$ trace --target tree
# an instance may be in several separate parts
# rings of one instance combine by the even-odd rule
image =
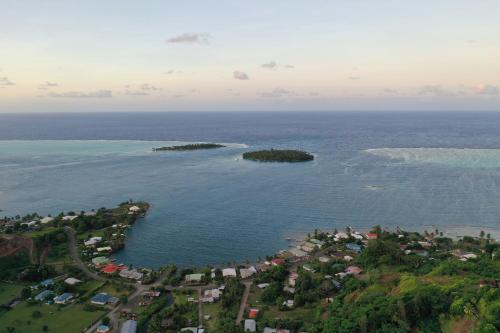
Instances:
[[[128,303],[128,299],[127,295],[121,295],[120,298],[120,302],[125,305]]]
[[[27,298],[31,297],[31,291],[29,287],[26,287],[22,289],[21,294],[21,298],[24,299],[29,299]]]
[[[110,318],[106,316],[107,317],[105,317],[101,320],[102,324],[108,326],[110,322]]]
[[[42,332],[46,332],[50,330],[49,329],[48,325],[43,325],[42,330],[44,331]]]

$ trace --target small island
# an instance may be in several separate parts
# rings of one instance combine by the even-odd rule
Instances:
[[[265,150],[255,151],[243,153],[243,159],[262,162],[288,162],[292,163],[297,162],[304,162],[314,160],[314,156],[311,154],[303,151],[295,150],[278,150],[273,149],[269,150]]]
[[[220,144],[210,143],[197,143],[195,144],[190,144],[174,146],[168,146],[156,148],[153,148],[153,151],[189,151],[193,150],[212,149],[227,147],[225,146]]]

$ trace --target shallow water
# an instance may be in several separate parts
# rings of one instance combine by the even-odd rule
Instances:
[[[343,228],[347,225],[365,229],[375,224],[419,230],[425,225],[450,227],[500,228],[500,115],[491,113],[301,113],[174,113],[170,114],[132,113],[126,114],[0,115],[0,208],[6,216],[36,211],[45,214],[71,210],[78,211],[104,206],[110,207],[130,198],[149,201],[153,206],[146,218],[139,221],[129,233],[126,249],[115,256],[121,261],[136,265],[157,266],[169,263],[188,265],[254,259],[287,247],[285,236],[321,229]],[[315,153],[316,159],[312,162],[291,164],[257,163],[240,159],[243,151],[270,147],[303,149]],[[152,152],[151,148],[181,142],[208,142],[231,143],[227,148],[192,152]]]

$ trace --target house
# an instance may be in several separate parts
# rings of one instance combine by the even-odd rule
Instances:
[[[348,243],[347,245],[346,243],[346,248],[351,251],[358,253],[362,252],[361,251],[361,246],[357,244],[353,243]]]
[[[144,291],[141,295],[144,297],[151,298],[155,298],[160,296],[161,292],[157,291]]]
[[[37,226],[35,225],[39,222],[37,221],[32,221],[28,222],[22,222],[21,225],[26,225],[28,227],[32,227]]]
[[[42,224],[47,224],[53,221],[55,219],[52,217],[45,217],[41,219],[40,222]]]
[[[86,246],[92,246],[97,244],[98,243],[102,242],[102,237],[95,236],[97,237],[90,237],[89,240],[88,240],[82,243]]]
[[[185,282],[188,283],[197,283],[201,282],[202,278],[203,278],[204,274],[198,273],[194,274],[189,274],[185,276]]]
[[[98,293],[100,294],[96,294],[93,298],[92,296],[91,300],[90,300],[92,304],[100,305],[104,305],[108,304],[113,297],[109,295],[106,293]]]
[[[137,206],[131,206],[129,209],[130,212],[136,213],[141,211],[141,209]]]
[[[54,280],[52,279],[47,279],[45,280],[41,282],[40,281],[40,285],[42,285],[44,287],[48,287],[54,285]]]
[[[294,256],[300,258],[307,256],[307,253],[298,248],[293,248],[287,251],[292,254]]]
[[[110,331],[110,327],[106,325],[99,325],[97,328],[96,333],[109,333]]]
[[[362,270],[362,269],[356,266],[350,266],[346,268],[345,272],[348,274],[357,275],[361,274]]]
[[[322,248],[323,247],[325,243],[324,241],[321,241],[317,239],[312,238],[314,239],[310,239],[309,242],[317,246],[318,248]]]
[[[37,301],[44,301],[54,295],[53,291],[49,290],[44,290],[35,296],[34,299]]]
[[[276,329],[271,328],[267,327],[265,327],[263,331],[263,333],[276,333]]]
[[[106,266],[101,269],[101,272],[108,274],[113,274],[118,271],[120,270],[124,270],[127,268],[124,266],[117,265],[113,263],[108,263]]]
[[[284,288],[283,286],[283,291],[286,292],[291,293],[289,294],[294,294],[295,292],[295,288],[287,286],[285,286]]]
[[[272,265],[275,266],[283,265],[285,262],[285,260],[281,258],[274,258],[276,259],[272,259],[271,262]]]
[[[137,322],[133,320],[129,320],[125,321],[121,328],[120,333],[136,333],[137,327]]]
[[[330,260],[328,257],[322,256],[320,258],[319,256],[319,261],[322,263],[328,263]]]
[[[256,324],[255,320],[251,319],[246,319],[244,323],[244,331],[247,332],[256,332]]]
[[[219,299],[221,297],[222,293],[219,289],[212,289],[208,290],[205,290],[204,293],[204,297],[212,298],[215,301]]]
[[[72,221],[78,217],[77,215],[65,215],[67,216],[63,216],[62,219],[64,221]]]
[[[300,249],[308,253],[313,252],[315,250],[316,246],[315,244],[307,242],[306,242],[302,244],[301,243]]]
[[[55,304],[65,304],[74,298],[74,295],[71,293],[63,293],[63,294],[58,296],[53,299]]]
[[[367,239],[370,240],[374,240],[378,238],[378,234],[374,233],[367,233],[366,236]]]
[[[306,264],[302,266],[303,269],[309,272],[314,273],[315,273],[315,270],[310,266]]]
[[[75,285],[82,282],[82,281],[72,277],[70,277],[66,279],[65,278],[64,283],[65,283],[69,285]]]
[[[262,283],[260,284],[259,284],[256,286],[260,289],[264,289],[266,288],[271,284],[267,283]]]
[[[236,269],[234,268],[226,268],[222,270],[223,277],[237,277]]]
[[[349,262],[353,260],[354,258],[352,256],[346,255],[342,258],[347,262]]]
[[[179,331],[181,332],[198,333],[203,333],[206,331],[202,328],[192,327],[185,327],[187,328],[183,328]]]
[[[108,264],[110,261],[110,259],[105,257],[96,257],[92,259],[92,263],[97,267]]]
[[[331,281],[333,285],[336,289],[341,289],[342,286],[340,282],[334,279],[331,280]]]
[[[142,279],[144,274],[140,272],[139,272],[135,269],[124,269],[119,272],[119,276],[122,276],[120,277],[136,280],[140,280]]]
[[[336,273],[335,276],[341,279],[342,279],[348,275],[350,275],[344,272],[338,272],[340,273]]]
[[[101,247],[97,248],[97,251],[100,252],[111,252],[112,250],[113,249],[109,246],[104,246],[106,247]]]
[[[258,316],[259,312],[259,309],[253,308],[252,307],[249,311],[248,318],[250,319],[254,319]]]
[[[252,266],[248,268],[244,268],[240,269],[240,275],[242,279],[248,278],[257,273],[256,268]]]
[[[294,300],[286,300],[288,301],[284,301],[283,304],[285,306],[289,308],[293,308],[294,304]]]
[[[296,279],[297,281],[299,274],[295,272],[291,272],[288,278],[288,284],[292,287],[294,287],[296,283]]]

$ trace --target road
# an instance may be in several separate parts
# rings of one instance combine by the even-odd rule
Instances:
[[[105,282],[107,279],[91,271],[88,267],[81,259],[79,253],[75,230],[73,228],[65,226],[64,229],[68,238],[69,242],[69,248],[70,254],[75,264],[89,277],[96,280]]]
[[[245,289],[242,298],[241,302],[240,307],[236,321],[236,325],[239,325],[243,319],[244,314],[251,286],[253,282],[252,280],[248,281],[243,281],[244,286],[245,284]]]

